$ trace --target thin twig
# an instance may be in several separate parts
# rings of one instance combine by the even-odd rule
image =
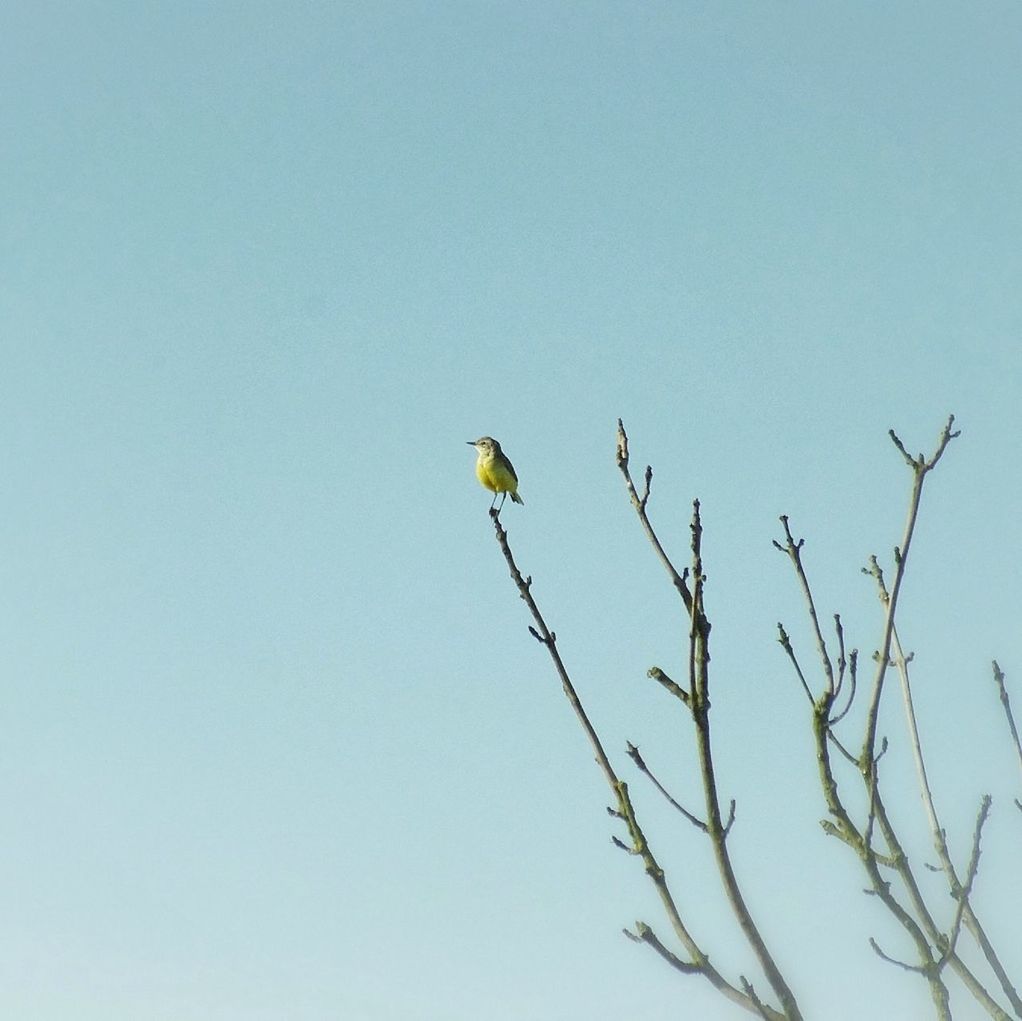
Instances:
[[[789,517],[781,514],[780,518],[785,534],[785,542],[783,546],[774,539],[773,543],[774,547],[789,557],[795,569],[807,607],[826,679],[825,696],[829,702],[833,698],[835,690],[835,682],[833,666],[822,630],[820,626],[815,603],[801,559],[801,553],[805,540],[801,539],[795,541],[789,527]]]
[[[752,984],[744,975],[740,975],[740,983],[742,988],[754,1006],[755,1010],[764,1021],[770,1021],[770,1014],[767,1007],[760,999],[756,993]]]
[[[683,574],[679,573],[664,550],[649,521],[646,511],[652,476],[652,469],[647,466],[645,477],[645,491],[641,499],[637,493],[630,474],[629,465],[628,439],[623,426],[622,419],[618,419],[616,458],[618,466],[624,477],[628,494],[640,520],[646,535],[668,573],[672,583],[681,596],[687,611],[691,612],[692,597]]]
[[[952,894],[956,896],[963,887],[956,870],[947,843],[946,832],[938,817],[925,766],[911,689],[908,664],[911,657],[904,654],[896,626],[892,621],[891,632],[896,664],[901,682],[904,708],[909,734],[909,739],[915,761],[921,796],[928,821],[935,850]],[[1022,1001],[967,895],[957,906],[955,929],[962,919],[976,941],[1014,1010],[1022,1017]],[[965,980],[970,989],[984,1004],[993,1002],[986,990],[979,994],[977,987]],[[957,968],[957,957],[953,941],[945,954]],[[930,938],[939,944],[941,940],[939,930],[934,926],[928,926]],[[986,812],[982,812],[980,820],[985,821]],[[971,888],[971,879],[965,885]],[[978,856],[978,842],[975,846]]]
[[[927,906],[906,854],[900,843],[881,796],[878,791],[875,801],[876,819],[884,839],[891,853],[892,864],[907,892],[912,909],[916,912],[926,938],[939,948],[944,944],[945,939]],[[994,1021],[1010,1021],[1009,1015],[999,1006],[985,987],[955,952],[949,957],[948,964],[973,996]],[[927,973],[935,1003],[942,1002],[948,992],[939,978],[939,968]],[[920,953],[920,961],[931,961],[928,946],[925,955]],[[1000,965],[994,954],[993,961]],[[980,934],[985,938],[985,933],[979,930]],[[965,915],[967,924],[970,915]]]
[[[722,838],[726,840],[735,821],[736,817],[736,800],[732,798],[729,804],[729,811],[727,820],[724,825],[722,833]]]
[[[789,636],[781,622],[777,622],[777,627],[779,634],[778,641],[786,653],[794,668],[797,676],[811,705],[815,703],[815,699],[794,651]]]
[[[889,662],[893,625],[899,596],[918,513],[924,481],[928,473],[936,466],[951,440],[960,435],[960,431],[952,431],[955,415],[950,415],[938,441],[937,448],[928,461],[921,453],[917,459],[910,456],[893,429],[889,431],[890,437],[913,471],[913,486],[901,546],[895,548],[895,571],[894,580],[885,600],[885,619],[873,688],[869,705],[861,759],[864,770],[872,758],[881,696]]]
[[[925,975],[927,971],[927,966],[914,965],[897,959],[884,952],[873,937],[869,937],[870,946],[881,959],[906,971],[913,973]]]
[[[617,809],[611,811],[627,825],[631,846],[614,837],[614,843],[640,858],[655,889],[673,930],[699,973],[727,998],[747,1010],[754,1010],[751,1002],[742,990],[729,982],[714,968],[685,925],[663,871],[653,853],[639,824],[626,783],[618,778],[597,734],[583,707],[558,650],[556,635],[547,625],[531,593],[532,579],[523,576],[518,568],[509,545],[507,533],[502,526],[497,511],[490,511],[497,541],[521,598],[526,602],[535,625],[529,627],[530,632],[547,649],[568,700],[591,746],[598,764],[615,797]],[[771,1014],[771,1021],[799,1021],[795,1015]]]
[[[696,729],[697,747],[706,805],[706,824],[723,885],[736,920],[781,1004],[783,1015],[791,1021],[801,1021],[801,1015],[794,995],[769,952],[744,900],[727,850],[725,825],[721,815],[711,748],[709,714],[709,644],[710,623],[704,611],[703,598],[704,575],[701,554],[702,527],[698,500],[694,501],[691,528],[692,567],[691,572],[692,590],[667,556],[646,514],[647,492],[642,499],[637,494],[628,469],[628,441],[623,425],[619,419],[617,439],[617,463],[624,477],[629,496],[648,538],[682,599],[689,622],[688,668],[689,672],[688,704]]]
[[[1005,676],[996,660],[992,662],[994,680],[998,688],[999,697],[1006,716],[1012,738],[1020,763],[1022,768],[1022,742],[1014,718],[1009,697],[1005,683]]]
[[[627,929],[622,930],[623,934],[632,941],[649,945],[667,963],[683,974],[704,974],[709,961],[695,964],[683,961],[662,943],[650,926],[639,920],[634,933]],[[766,1021],[785,1021],[784,1015],[760,1001],[743,975],[741,981],[744,997],[740,1003],[745,1009],[757,1014]]]
[[[781,519],[785,529],[786,545],[774,544],[791,559],[816,633],[826,680],[824,692],[814,705],[813,724],[821,786],[832,820],[823,820],[824,830],[848,844],[856,851],[872,884],[867,892],[879,898],[902,926],[915,944],[922,968],[927,968],[933,963],[930,945],[920,927],[892,892],[890,884],[880,871],[881,867],[898,868],[900,855],[883,856],[873,845],[873,829],[884,811],[877,784],[877,767],[887,747],[883,743],[879,755],[873,750],[868,760],[857,759],[845,750],[834,734],[831,721],[832,673],[827,673],[830,662],[816,616],[812,591],[801,557],[802,542],[795,543],[786,519]],[[830,759],[830,749],[832,745],[857,766],[868,789],[868,815],[861,832],[852,821],[841,797]],[[930,987],[940,1018],[947,1017],[947,992],[937,974],[930,977]]]
[[[858,649],[853,649],[849,655],[848,664],[849,691],[847,702],[844,709],[836,711],[831,715],[830,724],[832,728],[844,718],[852,708],[857,690],[857,675]]]
[[[843,686],[847,664],[843,627],[839,613],[834,613],[834,622],[838,645],[837,672],[837,678],[834,691],[835,702],[840,695]]]
[[[690,704],[690,696],[688,692],[667,675],[665,671],[656,666],[650,668],[647,675],[658,682],[668,691],[673,695],[681,700],[686,706]]]
[[[636,746],[628,741],[627,746],[627,753],[640,771],[647,777],[670,804],[678,811],[694,826],[703,832],[707,832],[707,824],[687,810],[670,794],[659,780],[648,767]]]
[[[872,884],[867,892],[878,897],[907,932],[917,948],[920,964],[907,966],[926,976],[939,1018],[949,1017],[948,993],[933,955],[932,946],[948,948],[948,939],[940,931],[927,908],[906,855],[895,832],[880,793],[877,766],[887,746],[885,741],[878,755],[875,750],[877,714],[885,673],[891,664],[890,649],[895,636],[894,613],[916,519],[923,479],[939,460],[947,446],[958,433],[951,430],[954,417],[950,417],[934,454],[930,459],[910,457],[899,439],[892,432],[892,440],[913,469],[914,483],[902,546],[895,549],[895,580],[888,591],[879,565],[873,557],[866,572],[874,576],[885,608],[884,639],[875,657],[878,664],[867,719],[866,737],[861,755],[854,759],[835,738],[832,726],[848,712],[854,695],[857,656],[853,650],[848,662],[853,689],[847,706],[837,715],[832,715],[824,697],[814,707],[814,722],[820,778],[827,806],[835,822],[824,820],[824,829],[856,849]],[[843,804],[831,765],[829,751],[831,744],[856,764],[868,793],[868,816],[862,833],[852,823]],[[999,1021],[1009,1018],[951,948],[947,962],[989,1015]],[[881,866],[895,870],[904,885],[912,908],[920,922],[895,897],[879,870]],[[796,544],[786,526],[787,546],[774,542],[799,568],[801,542]],[[882,855],[873,844],[873,828],[878,828],[890,854]],[[1006,985],[996,955],[987,958],[1002,984]],[[969,927],[972,914],[967,897],[963,909],[963,923]],[[808,587],[804,570],[797,574],[805,595]],[[811,592],[806,596],[811,619],[815,619]],[[984,947],[985,935],[978,927],[977,941]],[[1014,991],[1007,982],[1006,993],[1011,998]]]
[[[650,926],[640,920],[636,925],[636,932],[634,933],[627,929],[622,930],[625,935],[634,942],[644,943],[650,946],[666,961],[674,968],[684,974],[700,974],[704,972],[705,964],[685,962],[679,958],[662,943]]]
[[[939,965],[943,966],[950,957],[954,954],[962,922],[978,870],[982,831],[990,810],[992,800],[990,795],[983,795],[974,830],[972,850],[964,884],[955,894],[958,902],[950,933],[947,939],[947,947]]]
[[[958,885],[947,845],[945,831],[939,821],[926,770],[915,712],[909,677],[908,660],[903,651],[896,626],[892,623],[891,631],[895,654],[895,659],[902,685],[903,704],[909,733],[909,741],[915,762],[920,790],[937,854],[952,886]]]

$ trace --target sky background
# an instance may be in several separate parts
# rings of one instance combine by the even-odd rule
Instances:
[[[612,847],[607,790],[501,560],[465,440],[496,435],[516,465],[525,502],[502,517],[582,698],[625,780],[693,932],[730,980],[745,972],[767,993],[725,909],[705,839],[658,801],[622,753],[630,739],[688,807],[701,805],[689,719],[645,674],[652,664],[683,674],[685,619],[636,522],[613,459],[616,419],[625,419],[635,470],[655,466],[651,513],[669,550],[685,563],[691,499],[702,500],[719,787],[739,804],[731,848],[749,902],[809,1018],[930,1017],[924,983],[877,960],[866,939],[906,959],[909,945],[871,898],[851,853],[822,834],[806,701],[775,640],[782,619],[811,666],[812,646],[791,568],[770,545],[789,513],[826,619],[839,610],[866,665],[879,637],[880,605],[860,566],[900,541],[911,475],[885,434],[894,426],[912,451],[931,450],[949,412],[963,431],[927,485],[900,617],[935,787],[956,861],[964,864],[980,794],[994,794],[975,906],[1020,973],[1019,776],[989,672],[997,656],[1022,709],[1019,437],[1022,433],[1022,7],[1017,3],[229,3],[61,2],[8,3],[0,16],[0,465],[0,798],[0,1015],[21,1021],[519,1021],[728,1019],[746,1015],[619,933],[638,918],[670,937],[639,863]],[[932,859],[895,701],[883,714],[892,802],[917,862]],[[956,1020],[980,1016],[955,986]]]

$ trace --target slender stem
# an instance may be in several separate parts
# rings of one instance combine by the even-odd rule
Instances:
[[[849,815],[841,797],[830,759],[831,734],[827,706],[821,701],[814,710],[813,727],[821,785],[830,815],[835,821],[833,827],[835,834],[856,851],[869,878],[872,890],[903,928],[915,946],[919,961],[918,969],[927,979],[938,1017],[950,1019],[948,990],[942,981],[926,933],[894,894],[889,883],[880,870],[882,858],[872,845],[872,828],[875,821],[879,825],[890,850],[892,860],[888,863],[900,871],[907,866],[907,860],[889,823],[878,785],[877,768],[878,755],[873,761],[868,779],[869,815],[865,829],[861,832]]]
[[[925,939],[938,948],[944,942],[944,938],[925,901],[907,856],[899,840],[882,798],[878,794],[876,798],[875,815],[881,833],[890,851],[894,867],[906,890],[912,908],[920,920]],[[984,986],[955,952],[947,956],[947,963],[977,1001],[994,1021],[1010,1021],[1010,1016],[997,1004]],[[935,1000],[947,996],[947,990],[939,980],[940,971],[943,965],[944,953],[935,959],[927,948],[926,961],[926,973]]]
[[[890,663],[890,653],[895,615],[905,569],[905,565],[917,518],[925,472],[916,470],[900,553],[896,558],[896,566],[893,584],[885,599],[885,615],[881,642],[877,658],[877,668],[867,714],[865,733],[860,760],[861,769],[866,769],[874,754],[879,708],[886,673]]]
[[[531,593],[532,579],[522,575],[515,561],[497,511],[490,511],[496,537],[520,596],[526,602],[536,626],[529,631],[548,651],[567,698],[590,743],[598,765],[613,793],[617,804],[617,815],[626,823],[632,843],[631,852],[640,858],[653,884],[673,930],[691,958],[691,971],[701,974],[723,995],[748,1011],[760,1012],[746,993],[726,980],[712,965],[685,925],[663,870],[658,863],[639,824],[626,783],[619,779],[581,702],[558,650],[556,634],[549,629]],[[771,1008],[768,1014],[770,1021],[798,1021],[793,1016],[779,1013]],[[644,941],[655,945],[651,939],[640,937]]]
[[[1013,714],[1009,697],[1005,683],[1005,676],[996,660],[992,664],[995,683],[998,688],[999,697],[1006,716],[1015,749],[1019,759],[1020,767],[1022,767],[1022,744]]]
[[[959,926],[975,920],[968,897],[978,864],[978,841],[985,810],[977,824],[973,856],[964,889],[955,874],[936,813],[925,770],[908,679],[907,664],[895,626],[897,600],[918,512],[923,481],[957,433],[951,431],[952,416],[942,433],[936,452],[929,460],[911,457],[893,431],[890,437],[913,470],[914,480],[902,547],[895,550],[896,571],[891,591],[887,590],[880,567],[873,557],[868,572],[876,579],[885,609],[883,640],[868,715],[863,751],[856,763],[869,796],[869,811],[865,827],[860,831],[851,820],[843,804],[831,766],[830,744],[839,747],[832,728],[851,706],[835,716],[829,698],[830,678],[814,707],[814,731],[821,784],[832,821],[826,821],[823,828],[856,849],[877,895],[915,943],[920,963],[909,965],[887,956],[873,940],[874,948],[883,958],[926,977],[939,1018],[950,1018],[948,991],[939,973],[948,964],[987,1012],[998,1021],[1010,1021],[1007,1015],[957,955],[955,940]],[[954,896],[960,897],[950,939],[942,934],[931,915],[888,814],[879,787],[877,765],[882,754],[875,751],[877,715],[892,644],[902,681],[910,736],[932,832]],[[773,543],[792,560],[821,649],[825,674],[829,663],[822,641],[810,587],[800,557],[802,541],[795,542],[784,517],[785,544]],[[895,870],[905,888],[911,913],[894,895],[879,867],[883,864]],[[888,849],[888,856],[881,856],[871,841],[874,827],[878,829]],[[797,661],[786,634],[780,627],[782,645],[792,662]],[[991,950],[988,960],[1000,980],[1003,969]],[[850,662],[854,696],[856,654],[853,649]],[[984,948],[985,935],[976,923],[978,943]],[[1005,990],[1010,999],[1014,991],[1008,982]],[[808,685],[795,663],[804,688]],[[933,947],[943,948],[936,959]],[[839,644],[844,647],[839,624]]]
[[[683,574],[678,572],[664,549],[649,520],[646,511],[646,506],[649,500],[652,477],[652,470],[648,465],[646,469],[644,494],[640,497],[637,492],[628,469],[629,458],[627,437],[621,420],[619,418],[617,436],[617,463],[625,479],[626,487],[631,501],[646,535],[679,594],[688,612],[691,613],[692,597]]]
[[[916,459],[911,457],[893,430],[888,431],[891,439],[913,471],[913,487],[901,546],[895,549],[896,568],[893,583],[886,599],[886,612],[873,689],[869,706],[861,758],[861,767],[864,771],[873,758],[880,701],[886,672],[889,666],[893,627],[897,605],[918,513],[923,486],[926,476],[937,464],[951,440],[959,436],[960,432],[952,431],[955,416],[951,414],[942,432],[935,452],[927,461],[921,453]]]
[[[745,901],[729,855],[718,795],[711,747],[708,642],[710,627],[703,608],[703,579],[701,555],[701,539],[702,531],[698,501],[695,501],[693,519],[693,567],[694,593],[692,605],[692,625],[690,635],[690,657],[694,670],[694,701],[693,714],[697,738],[697,753],[701,771],[707,813],[706,822],[719,873],[732,910],[744,935],[788,1018],[798,1021],[801,1015],[794,995],[769,951]]]
[[[685,576],[677,570],[666,553],[646,513],[653,470],[646,468],[644,495],[637,493],[629,471],[628,438],[619,419],[617,439],[617,462],[642,527],[675,588],[679,592],[689,620],[689,647],[688,651],[689,689],[687,702],[695,724],[697,740],[697,754],[700,765],[706,806],[706,824],[723,886],[737,921],[781,1005],[784,1017],[790,1021],[801,1021],[801,1014],[794,995],[769,951],[743,897],[727,848],[727,828],[722,819],[712,756],[709,713],[709,641],[710,624],[703,607],[703,578],[701,554],[702,528],[698,501],[693,502],[691,591]],[[755,1002],[756,1011],[761,1012],[761,1004]]]
[[[946,877],[952,895],[960,899],[954,929],[963,919],[967,929],[976,941],[1014,1011],[1022,1017],[1022,1000],[973,908],[969,895],[972,883],[972,878],[963,886],[950,854],[945,831],[940,822],[926,771],[911,689],[907,657],[904,653],[896,627],[892,622],[891,632],[896,664],[901,681],[903,701],[909,735],[909,740],[915,762],[921,795],[936,853]],[[993,1002],[988,996],[980,995],[977,987],[966,980],[966,984],[990,1013]],[[964,980],[964,973],[957,968],[959,962],[952,939],[951,950],[946,956]],[[937,927],[928,916],[931,938],[938,937]]]
[[[787,554],[793,563],[806,603],[825,677],[825,693],[828,697],[828,701],[834,696],[835,688],[833,666],[819,620],[814,599],[801,560],[801,550],[804,544],[804,538],[795,542],[790,530],[788,515],[783,515],[779,518],[784,528],[786,541],[784,547],[775,540],[773,544],[778,550]],[[803,685],[809,690],[803,678]]]
[[[909,735],[909,740],[915,763],[922,799],[936,850],[953,889],[958,882],[949,855],[945,832],[939,822],[926,770],[911,691],[907,659],[902,648],[896,626],[892,625],[892,637],[895,653],[895,662],[901,679],[903,702]]]

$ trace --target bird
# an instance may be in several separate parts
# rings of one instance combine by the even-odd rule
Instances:
[[[498,512],[502,507],[508,494],[514,502],[524,506],[524,501],[518,494],[518,479],[512,464],[502,450],[498,441],[487,435],[475,440],[466,442],[475,448],[478,453],[476,468],[476,475],[482,485],[494,493],[490,509],[493,510],[497,493],[503,494]]]

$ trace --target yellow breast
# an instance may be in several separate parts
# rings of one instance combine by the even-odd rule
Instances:
[[[497,458],[493,457],[485,460],[481,455],[477,461],[476,470],[477,477],[482,485],[489,490],[495,492],[517,492],[517,481],[514,476]]]

